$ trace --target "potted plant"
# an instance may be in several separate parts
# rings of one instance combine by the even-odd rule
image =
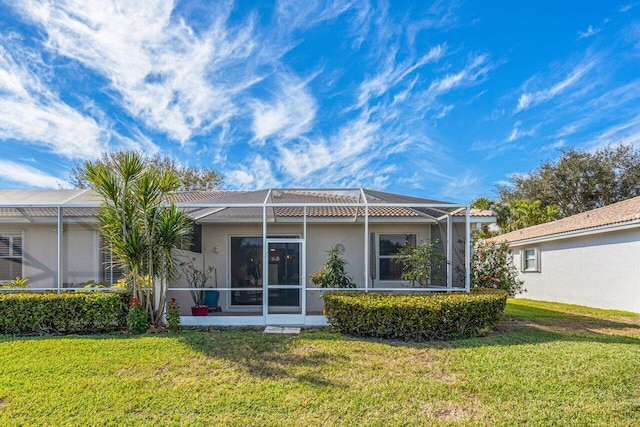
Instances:
[[[182,272],[186,277],[189,287],[194,289],[191,294],[194,304],[191,308],[192,315],[197,316],[204,316],[208,315],[209,307],[205,304],[206,292],[204,289],[216,270],[214,266],[209,266],[205,268],[204,256],[203,255],[202,264],[202,269],[197,265],[195,256],[190,258],[186,261],[183,261],[178,264]]]

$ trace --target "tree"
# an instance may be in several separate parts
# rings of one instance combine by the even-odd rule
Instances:
[[[324,288],[355,288],[356,286],[351,277],[346,272],[347,261],[340,256],[339,249],[335,247],[327,252],[329,256],[327,262],[323,265],[323,269],[314,273],[311,277],[311,282],[315,285]]]
[[[186,166],[179,163],[174,159],[168,156],[154,155],[156,156],[140,156],[143,164],[153,167],[160,170],[168,170],[174,172],[179,178],[179,183],[178,190],[193,191],[198,190],[205,191],[209,191],[220,188],[223,182],[223,176],[214,170],[201,167]],[[76,164],[71,169],[69,175],[70,181],[75,188],[88,188],[91,186],[86,171],[85,164]],[[127,156],[130,152],[126,151],[115,151],[113,152],[103,152],[100,158],[93,161],[94,164],[101,164],[109,168],[113,168]]]
[[[531,201],[526,199],[515,199],[506,203],[489,199],[484,197],[480,197],[470,204],[472,208],[491,210],[496,213],[496,222],[499,227],[501,232],[507,232],[548,222],[562,218],[560,208],[556,205],[543,206],[540,200]]]
[[[542,207],[557,205],[562,216],[569,216],[617,202],[640,195],[640,151],[629,145],[620,145],[613,147],[606,147],[594,152],[578,151],[573,149],[563,150],[560,158],[555,161],[545,161],[537,170],[525,175],[513,175],[510,184],[499,187],[499,198],[501,202],[507,204],[515,200],[540,200]]]
[[[83,173],[92,189],[103,197],[103,202],[100,208],[98,218],[100,230],[107,246],[122,269],[129,273],[131,293],[146,310],[151,324],[157,326],[161,325],[168,283],[174,272],[174,252],[187,238],[191,231],[190,219],[172,202],[166,204],[167,195],[180,187],[180,178],[174,170],[157,168],[154,164],[147,162],[144,157],[134,152],[121,152],[110,165],[100,160],[93,162],[84,162]]]
[[[506,207],[506,221],[498,224],[503,231],[507,232],[553,221],[561,218],[560,209],[557,205],[542,206],[542,202],[539,200],[531,201],[524,199],[511,200]]]
[[[401,278],[412,282],[412,286],[423,287],[427,287],[430,281],[434,282],[438,282],[444,279],[443,274],[443,268],[448,262],[442,250],[442,246],[437,239],[432,241],[426,241],[419,245],[407,245],[401,249],[399,253],[400,257],[394,261],[403,264],[403,270]]]

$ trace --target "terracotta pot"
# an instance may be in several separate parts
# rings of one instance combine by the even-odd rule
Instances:
[[[205,305],[206,306],[199,306],[191,307],[191,311],[193,316],[207,316],[209,307]]]

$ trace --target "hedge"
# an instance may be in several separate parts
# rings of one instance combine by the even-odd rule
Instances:
[[[491,289],[478,289],[468,293],[409,293],[402,294],[375,292],[337,291],[327,292],[324,296],[324,310],[329,323],[342,332],[358,336],[399,339],[416,341],[431,340],[445,340],[466,338],[478,336],[497,323],[505,309],[507,296],[507,291]]]
[[[75,333],[109,331],[123,328],[126,324],[126,317],[129,296],[127,292],[120,291],[114,292],[68,292],[58,293],[14,292],[0,293],[0,333],[9,334],[30,334]]]

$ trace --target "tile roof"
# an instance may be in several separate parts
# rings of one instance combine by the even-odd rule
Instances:
[[[269,207],[269,217],[303,217],[303,208],[298,206],[285,206],[291,203],[311,203],[336,204],[363,203],[363,193],[369,206],[369,217],[414,218],[427,215],[436,218],[442,216],[444,211],[453,212],[459,210],[459,205],[434,200],[377,191],[355,188],[347,189],[273,189],[267,202],[283,206]],[[31,217],[56,217],[56,207],[33,207],[39,204],[52,205],[61,205],[64,209],[64,215],[81,217],[96,215],[98,210],[94,207],[63,207],[66,205],[94,205],[100,203],[100,196],[91,190],[0,190],[0,205],[7,206],[0,209],[0,217],[22,217],[23,213]],[[213,219],[253,218],[262,216],[262,208],[233,206],[237,204],[262,204],[270,190],[244,191],[217,190],[215,191],[181,191],[173,194],[173,200],[179,204],[203,205],[203,207],[191,207],[186,209],[196,217]],[[364,208],[352,206],[307,206],[307,217],[340,218],[364,218]],[[375,206],[384,203],[426,204],[433,203],[441,206],[437,208],[422,208]],[[471,209],[471,217],[479,217],[496,216],[490,211],[482,211]],[[205,204],[230,205],[224,209],[205,207]],[[10,205],[32,205],[19,211]],[[454,216],[465,216],[463,210]]]
[[[173,193],[172,197],[175,203],[183,203],[198,202],[210,199],[215,199],[230,196],[242,194],[247,193],[243,191],[219,190],[215,191],[181,191]]]
[[[635,221],[640,221],[640,196],[592,210],[578,214],[548,223],[538,225],[515,231],[494,237],[493,240],[506,240],[512,242],[556,235],[560,235],[571,232],[586,230],[609,225],[618,224]]]

